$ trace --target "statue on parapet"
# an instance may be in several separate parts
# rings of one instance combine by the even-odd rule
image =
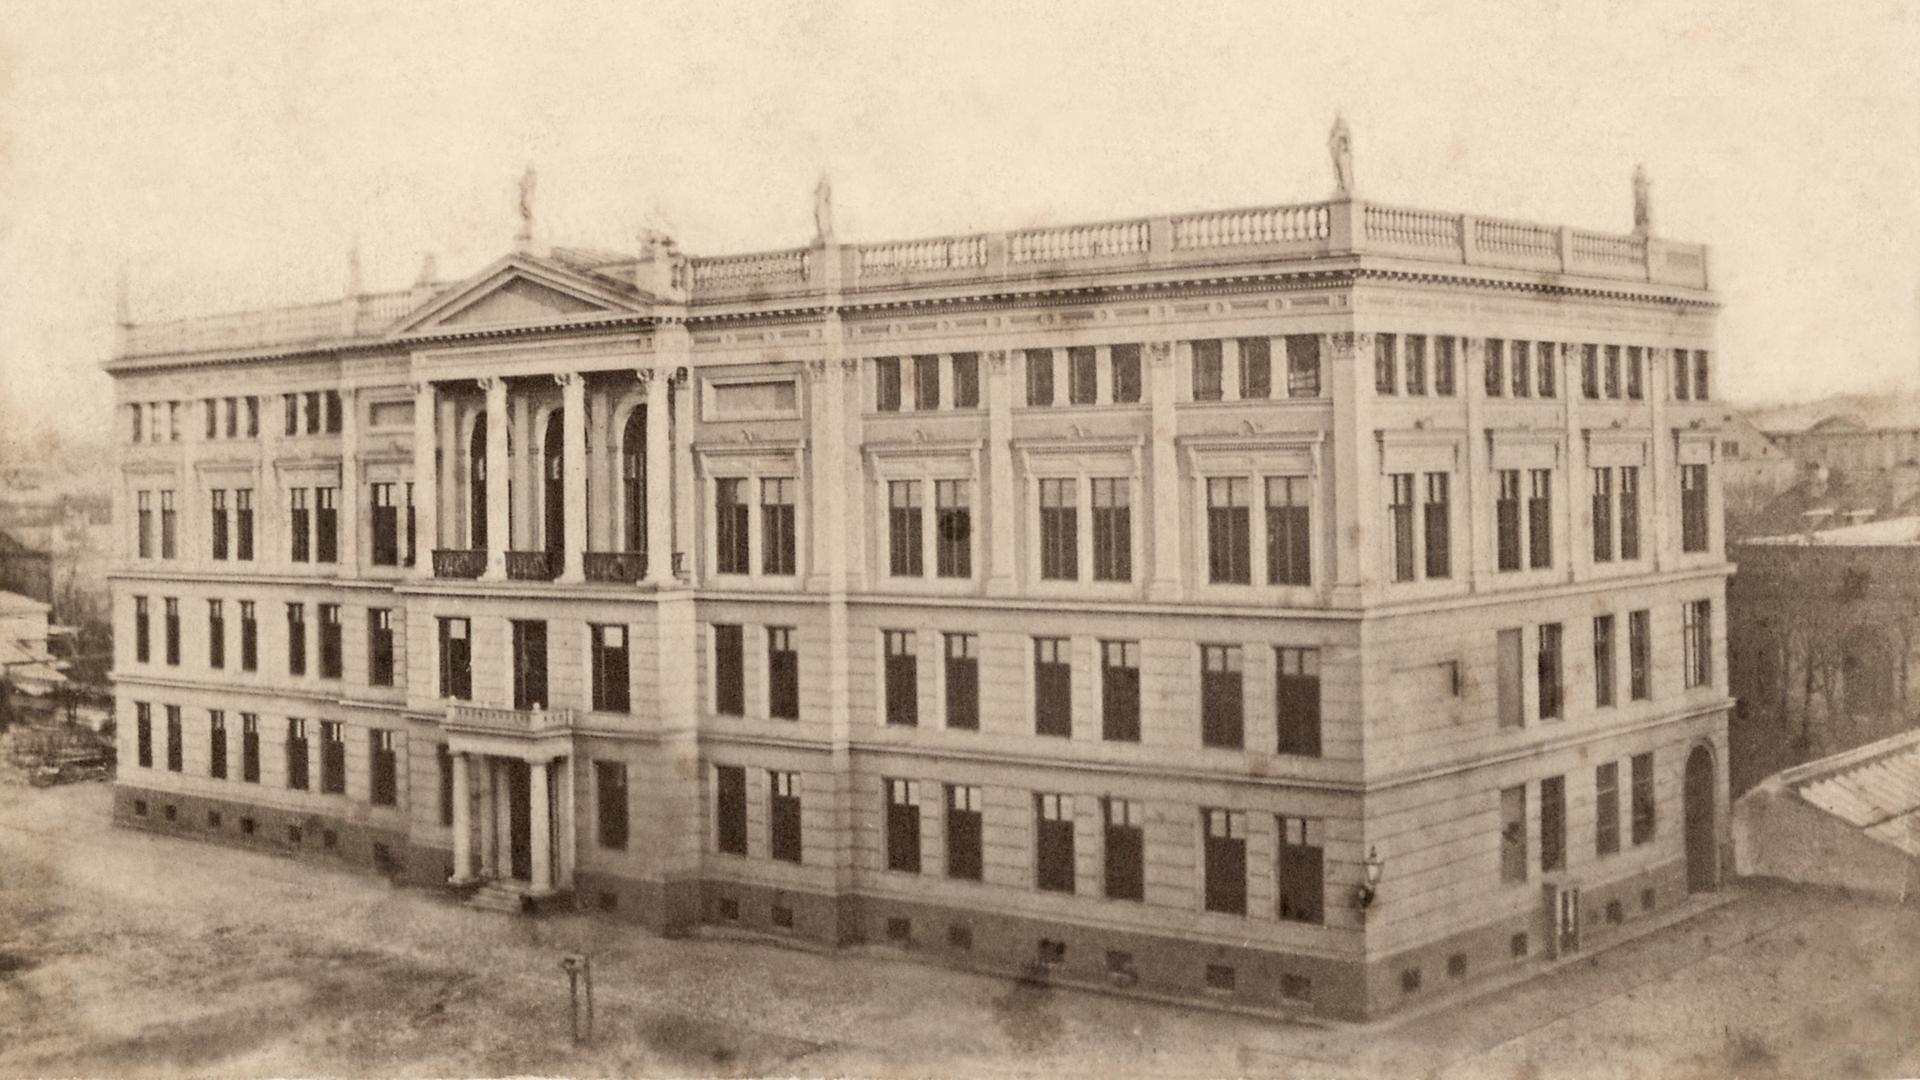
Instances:
[[[518,212],[521,223],[519,232],[516,239],[523,248],[530,247],[533,236],[533,206],[537,177],[534,167],[529,163],[518,184]]]
[[[1336,117],[1329,138],[1329,150],[1336,179],[1336,195],[1349,197],[1354,191],[1354,176],[1352,154],[1352,139],[1350,131],[1342,115],[1336,111]]]
[[[1650,183],[1644,163],[1635,165],[1632,179],[1634,203],[1634,235],[1644,238],[1650,235],[1653,225],[1651,205]]]
[[[814,190],[814,216],[816,227],[815,243],[822,246],[832,243],[834,238],[831,184],[824,172],[820,177]]]

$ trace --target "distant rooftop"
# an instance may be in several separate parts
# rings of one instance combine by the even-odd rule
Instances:
[[[1741,543],[1786,546],[1903,546],[1920,544],[1920,516],[1903,516],[1883,520],[1843,526],[1813,532],[1750,538]]]
[[[685,302],[688,306],[793,301],[830,292],[857,294],[911,287],[1123,274],[1127,272],[1361,255],[1519,272],[1531,278],[1544,272],[1641,284],[1665,295],[1709,288],[1707,248],[1633,233],[1606,233],[1456,213],[1391,207],[1338,197],[1330,201],[864,244],[816,245],[726,256],[694,256],[684,260]],[[219,351],[291,351],[372,343],[453,283],[425,281],[411,289],[351,296],[330,301],[127,326],[120,356],[129,357]],[[640,256],[577,247],[552,249],[534,258],[598,280],[602,287],[636,294]]]

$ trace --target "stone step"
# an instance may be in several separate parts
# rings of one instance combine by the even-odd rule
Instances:
[[[475,891],[466,903],[471,907],[514,914],[521,913],[525,908],[526,896],[519,891],[495,885],[487,885]]]

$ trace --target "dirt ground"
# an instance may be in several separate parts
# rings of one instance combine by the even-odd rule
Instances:
[[[1920,1076],[1920,915],[1804,890],[1746,887],[1718,909],[1536,978],[1467,1001],[1365,1027],[1292,1025],[970,975],[859,951],[835,955],[711,937],[669,941],[588,915],[519,919],[464,908],[428,891],[398,888],[366,875],[110,827],[105,784],[36,789],[0,779],[0,1076],[137,1074],[145,1076],[814,1075],[1756,1076]],[[589,1047],[571,1045],[562,954],[589,950],[596,966],[597,1036]]]

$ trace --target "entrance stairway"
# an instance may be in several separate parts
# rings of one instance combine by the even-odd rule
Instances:
[[[528,896],[519,889],[494,881],[488,881],[475,890],[467,900],[468,907],[490,910],[511,914],[519,914],[526,911]]]

